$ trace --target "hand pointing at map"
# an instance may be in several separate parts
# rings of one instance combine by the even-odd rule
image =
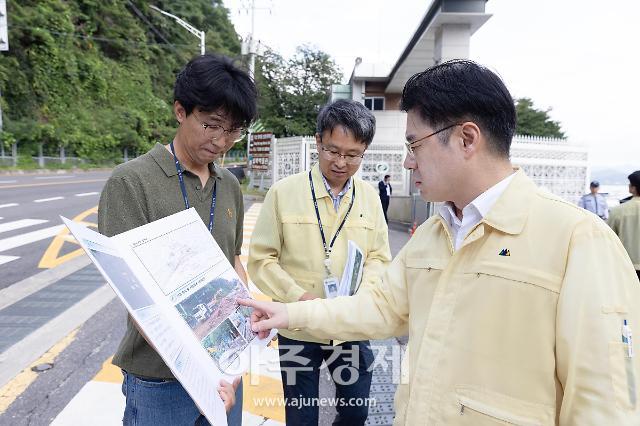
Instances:
[[[259,338],[267,338],[271,329],[282,328],[288,328],[289,322],[287,309],[284,303],[274,302],[259,301],[252,299],[237,299],[237,302],[241,305],[254,308],[251,317],[251,327],[253,331],[258,333]]]

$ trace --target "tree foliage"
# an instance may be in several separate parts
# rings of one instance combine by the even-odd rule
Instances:
[[[261,96],[259,107],[259,114],[266,129],[274,132],[276,136],[281,137],[297,135],[314,135],[317,115],[321,106],[328,101],[331,84],[337,83],[341,80],[342,74],[337,66],[328,54],[311,46],[304,45],[297,48],[293,58],[286,59],[272,50],[268,50],[258,59],[256,69],[256,80]]]
[[[546,110],[539,110],[535,108],[531,99],[527,98],[521,98],[516,100],[517,128],[516,133],[522,135],[560,138],[564,138],[565,136],[561,129],[561,124],[557,121],[553,121],[549,116],[550,108]]]
[[[35,152],[38,143],[44,143],[45,153],[56,151],[61,144],[70,153],[93,160],[111,160],[121,157],[122,149],[129,148],[131,153],[146,151],[156,141],[166,141],[174,131],[174,120],[171,109],[173,85],[177,71],[192,57],[199,54],[199,40],[172,20],[150,9],[148,4],[153,4],[182,18],[196,27],[205,31],[207,51],[237,56],[240,50],[239,40],[221,0],[186,0],[178,2],[166,0],[8,0],[8,11],[10,51],[0,54],[0,85],[5,126],[0,138],[4,143],[18,141],[22,153]]]

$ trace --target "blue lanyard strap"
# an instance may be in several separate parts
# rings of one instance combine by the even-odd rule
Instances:
[[[309,171],[309,179],[311,191],[318,223],[326,258],[328,258],[331,252],[333,246],[337,237],[344,225],[353,206],[355,198],[355,182],[353,182],[352,197],[350,204],[344,218],[343,219],[331,241],[329,247],[327,248],[326,240],[320,216],[319,211],[317,200],[315,193],[314,184],[313,184],[311,171]]]
[[[184,182],[183,172],[178,159],[175,153],[173,141],[170,144],[171,151],[173,155],[175,163],[176,168],[178,175],[180,187],[182,193],[185,206],[185,210],[190,208],[190,204],[187,196],[186,189]],[[214,219],[216,203],[217,184],[214,180],[214,184],[209,219],[209,232],[213,233],[214,223]]]

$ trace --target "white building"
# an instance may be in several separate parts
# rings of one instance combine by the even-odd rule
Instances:
[[[420,200],[411,184],[411,173],[403,168],[406,114],[398,109],[402,90],[409,77],[434,65],[450,59],[469,57],[470,38],[492,15],[485,13],[485,0],[434,0],[431,4],[413,36],[394,65],[371,64],[358,57],[347,85],[336,85],[332,88],[331,99],[348,98],[364,103],[376,116],[377,125],[376,135],[364,158],[359,174],[362,179],[374,185],[386,174],[390,174],[393,193],[389,210],[389,218],[406,222],[422,222],[433,209]],[[541,186],[574,203],[585,189],[588,174],[587,165],[587,148],[559,139],[542,139],[517,136],[513,141],[512,152],[512,162],[520,167]],[[277,140],[272,153],[272,176],[276,180],[305,169],[317,161],[317,154],[314,137],[295,137]]]

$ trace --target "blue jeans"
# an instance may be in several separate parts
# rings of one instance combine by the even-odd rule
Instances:
[[[364,424],[368,416],[368,406],[363,400],[369,398],[372,373],[369,368],[375,360],[368,341],[349,342],[333,347],[311,342],[293,340],[279,335],[278,341],[284,396],[287,402],[285,409],[286,424],[298,426],[317,426],[319,421],[319,382],[320,368],[324,360],[336,386],[336,396],[339,400],[336,406],[337,415],[332,425],[356,426]],[[348,404],[341,405],[340,401],[348,402],[353,401],[354,405]]]
[[[124,378],[122,386],[122,391],[126,399],[126,404],[123,419],[123,426],[210,426],[210,424],[201,413],[189,395],[177,380],[148,379],[139,377],[123,371]],[[236,392],[236,403],[227,416],[229,426],[240,426],[242,422],[242,404],[243,386],[241,381]]]

